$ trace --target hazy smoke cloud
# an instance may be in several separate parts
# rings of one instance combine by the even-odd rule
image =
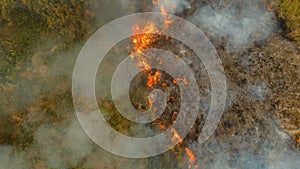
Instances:
[[[258,82],[257,83],[257,84],[252,85],[248,87],[248,91],[250,95],[253,99],[257,101],[261,101],[265,100],[265,96],[267,89],[266,83],[264,81],[260,81]]]
[[[221,140],[209,139],[205,144],[200,144],[196,142],[189,145],[190,149],[195,153],[196,159],[192,166],[198,166],[199,169],[209,168],[214,169],[224,168],[225,169],[234,169],[238,168],[249,169],[292,169],[296,169],[300,164],[300,160],[299,162],[300,155],[299,151],[295,150],[288,146],[290,141],[287,135],[283,137],[278,132],[278,135],[274,135],[274,139],[272,143],[270,138],[262,138],[268,141],[265,141],[255,135],[251,134],[245,138],[238,136],[233,137],[229,136],[227,139]],[[252,145],[247,141],[248,137],[253,141],[257,145]],[[184,161],[188,164],[188,160]],[[244,144],[240,144],[241,141]],[[188,159],[187,155],[185,158]]]
[[[72,166],[76,165],[83,158],[89,154],[92,150],[92,143],[86,135],[82,129],[77,119],[74,118],[73,120],[69,122],[71,124],[64,124],[60,126],[52,125],[46,125],[39,128],[35,133],[35,145],[32,146],[38,149],[41,153],[42,157],[44,157],[47,162],[48,166],[54,168],[66,168],[71,165]]]
[[[271,36],[275,32],[276,28],[276,23],[274,13],[268,10],[265,6],[264,1],[260,0],[246,1],[247,0],[237,1],[228,1],[225,0],[221,1],[212,1],[213,3],[209,5],[203,6],[197,9],[193,16],[189,17],[189,20],[196,24],[199,27],[206,33],[214,39],[223,39],[225,48],[232,51],[240,51],[252,46],[255,42],[259,42],[264,40]]]
[[[15,148],[14,148],[10,146],[1,146],[0,149],[0,168],[3,169],[27,169],[32,168],[29,161],[28,162],[27,154],[23,152],[16,152]]]
[[[128,159],[115,156],[103,150],[93,143],[83,131],[75,116],[75,113],[68,113],[70,116],[62,122],[42,124],[34,133],[34,140],[27,150],[18,151],[16,147],[4,145],[0,145],[0,169],[11,169],[52,168],[69,168],[77,165],[84,160],[84,168],[120,168],[124,169],[129,168],[172,168],[173,163],[188,163],[187,157],[183,160],[167,154],[165,158],[160,156],[154,159]],[[267,10],[264,6],[263,0],[222,1],[212,0],[211,4],[199,8],[189,19],[193,22],[213,38],[223,37],[227,50],[235,50],[240,51],[252,46],[255,42],[267,39],[270,36],[276,31],[276,24],[273,13]],[[231,140],[229,139],[222,142],[212,140],[202,145],[196,142],[187,146],[196,154],[196,163],[201,168],[239,168],[246,168],[295,169],[300,165],[299,161],[300,157],[299,153],[288,148],[289,136],[281,131],[269,126],[277,135],[268,139],[274,139],[262,145],[258,153],[254,153],[251,151],[240,149],[236,149],[239,145],[247,144],[244,139],[259,140],[267,138],[256,138],[249,133],[249,138],[236,137]],[[98,25],[102,25],[128,13],[129,8],[135,9],[131,2],[124,0],[115,1],[105,0],[95,0],[95,14]],[[47,81],[45,86],[32,90],[31,86],[36,84],[28,80],[22,79],[15,92],[15,103],[10,103],[15,106],[20,105],[31,106],[32,102],[39,99],[41,89],[51,92],[54,86],[59,83],[56,81]],[[63,53],[55,58],[52,66],[48,68],[48,76],[60,76],[65,75],[71,78],[74,64],[78,51],[75,52]],[[165,5],[168,13],[179,13],[191,7],[187,0],[161,0],[160,2]],[[249,87],[249,92],[255,100],[265,99],[266,86],[265,83],[258,83]],[[228,94],[226,110],[230,109],[237,101],[241,93],[235,89],[229,89]],[[150,129],[141,128],[140,126],[131,126],[130,131],[134,134],[145,133],[151,133]],[[210,101],[203,98],[201,101],[201,107],[202,111],[208,110]],[[39,120],[39,117],[30,117],[24,123],[33,123]],[[38,167],[37,162],[33,160],[37,156],[42,167]],[[173,4],[177,4],[175,9],[167,4]],[[157,5],[154,10],[159,11],[161,6]],[[273,144],[276,142],[275,146],[267,146]],[[44,116],[40,111],[39,116]],[[182,165],[184,169],[188,165]],[[237,147],[232,146],[229,150],[230,145],[234,145]],[[187,155],[183,151],[182,155]]]
[[[155,9],[153,10],[157,11],[161,11],[161,7],[163,6],[163,7],[167,13],[172,14],[179,13],[183,11],[185,9],[191,8],[191,6],[189,2],[185,0],[157,0],[158,3],[155,5]]]

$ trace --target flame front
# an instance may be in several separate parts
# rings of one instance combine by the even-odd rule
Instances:
[[[194,163],[195,161],[195,156],[192,151],[188,148],[185,148],[186,153],[189,157],[190,158],[189,161],[190,163]]]
[[[154,35],[155,33],[159,33],[158,29],[156,27],[153,22],[149,22],[142,28],[141,29],[138,25],[134,25],[133,29],[133,33],[143,32],[143,34],[140,34],[136,35],[131,39],[133,47],[133,50],[138,53],[141,53],[143,49],[145,49],[149,48],[151,44],[155,42]]]
[[[181,137],[177,131],[173,128],[171,128],[171,132],[173,133],[172,141],[178,141],[179,145],[180,144],[183,142],[183,138],[181,138]]]
[[[147,84],[148,87],[152,87],[153,85],[157,84],[158,81],[160,81],[160,72],[158,70],[153,74],[155,75],[148,74],[147,79],[148,79]]]
[[[147,71],[147,84],[146,82],[147,87],[151,88],[155,85],[160,81],[161,71],[152,69],[149,63],[150,58],[151,60],[151,55],[143,53],[143,50],[151,47],[156,41],[155,37],[162,37],[163,31],[167,30],[173,23],[172,19],[167,13],[169,8],[173,14],[175,11],[176,3],[171,1],[166,1],[165,0],[163,4],[160,0],[152,0],[153,5],[160,5],[160,11],[164,16],[164,22],[163,27],[161,31],[155,26],[155,24],[149,21],[142,28],[137,24],[133,26],[133,32],[134,36],[131,38],[131,42],[133,50],[130,56],[132,60],[136,62],[137,66]],[[183,143],[183,139],[180,135],[175,129],[176,128],[171,128],[172,137],[172,141],[178,141],[178,145],[181,145]],[[186,153],[189,157],[189,164],[188,168],[192,168],[191,167],[195,161],[195,156],[191,150],[186,147],[185,150]],[[185,85],[188,84],[187,80],[184,78],[178,78],[173,80],[174,85],[175,84],[180,81],[184,83]],[[172,116],[173,123],[176,123],[176,117],[179,113],[175,111]],[[162,122],[158,122],[158,127],[161,129],[166,129],[166,126]],[[153,105],[153,96],[148,97],[148,104]],[[161,86],[164,87],[166,86],[166,82],[161,82]],[[158,64],[163,64],[159,58],[157,61]],[[142,35],[137,33],[142,32]],[[138,55],[133,55],[134,52]],[[198,168],[195,165],[194,168]],[[168,38],[166,35],[166,39]]]
[[[160,73],[158,70],[153,73],[153,70],[149,64],[148,60],[152,57],[151,56],[144,54],[143,51],[145,49],[150,48],[151,44],[155,43],[155,39],[154,34],[160,34],[156,26],[152,22],[148,22],[142,29],[138,25],[134,25],[133,30],[133,34],[137,34],[139,32],[144,32],[141,34],[139,34],[132,37],[131,40],[133,48],[133,52],[138,54],[136,55],[130,55],[133,60],[137,63],[137,66],[147,71],[148,73],[147,79],[148,77],[147,86],[151,87],[156,84],[160,79]]]

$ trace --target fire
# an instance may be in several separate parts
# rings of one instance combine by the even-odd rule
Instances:
[[[178,112],[176,111],[174,111],[172,117],[173,122],[174,120],[174,124],[176,122],[175,119],[178,114]]]
[[[298,138],[296,142],[299,144],[300,144],[300,137],[299,140]]]
[[[169,28],[173,23],[172,19],[168,14],[167,16],[168,11],[175,12],[176,2],[169,1],[161,2],[161,0],[152,0],[153,5],[160,5],[160,11],[164,16],[164,22],[162,31],[160,32],[153,22],[147,22],[142,28],[138,25],[133,25],[133,34],[137,34],[133,36],[131,40],[133,51],[132,53],[136,53],[139,55],[130,55],[131,59],[137,63],[137,66],[147,71],[148,72],[147,77],[147,86],[151,88],[159,82],[161,77],[161,72],[158,70],[153,70],[149,64],[149,60],[151,56],[144,53],[142,51],[151,47],[152,44],[156,42],[155,36],[161,36],[165,30]],[[179,146],[183,143],[183,139],[175,129],[176,128],[171,128],[172,136],[171,141],[178,141]],[[189,157],[189,163],[190,161],[189,169],[191,166],[195,161],[195,156],[189,148],[185,148],[185,152]],[[174,85],[175,84],[180,81],[187,85],[188,83],[185,78],[178,78],[173,80]],[[148,99],[148,103],[151,107],[154,101],[154,96],[150,95]],[[157,122],[159,129],[164,129],[167,127],[161,122]],[[175,110],[172,115],[172,119],[175,124],[175,119],[178,114]],[[161,82],[161,86],[164,87],[168,84],[165,82]],[[162,59],[156,60],[158,64],[162,64]],[[142,34],[138,34],[136,32],[142,32]],[[170,37],[166,37],[167,40]],[[198,168],[195,165],[194,168]],[[174,101],[175,99],[171,97]]]
[[[166,7],[170,7],[170,11],[171,13],[175,13],[176,6],[176,2],[172,1],[174,2],[170,1],[165,1],[161,2],[160,0],[152,0],[153,5],[160,5],[160,12],[164,14],[168,14],[167,13]]]
[[[156,83],[160,81],[160,71],[157,70],[154,74],[155,75],[151,75],[149,72],[148,75],[147,80],[148,78],[147,85],[148,87],[152,87],[153,85],[158,84]]]
[[[192,165],[195,167],[193,168],[198,168],[198,166],[193,164],[196,162],[195,161],[195,157],[194,153],[190,149],[186,147],[185,150],[185,151],[189,158],[189,162],[190,164],[188,166],[189,169],[193,166]],[[171,128],[171,130],[173,134],[172,141],[176,141],[176,139],[179,143],[179,145],[183,143],[183,138],[181,138],[181,137],[177,131],[173,128]]]
[[[186,153],[189,157],[189,159],[190,163],[194,163],[195,161],[195,156],[192,151],[188,148],[185,148]]]
[[[199,166],[194,164],[195,162],[195,156],[193,152],[191,151],[192,150],[186,147],[185,150],[185,151],[189,158],[189,163],[191,164],[188,165],[188,169],[191,169],[193,165],[193,168],[195,169],[199,168]]]
[[[179,145],[180,144],[183,142],[183,138],[181,138],[181,137],[177,131],[173,128],[171,128],[171,132],[173,133],[172,141],[178,141]]]
[[[134,25],[133,30],[134,34],[135,33],[140,31],[144,33],[142,34],[137,35],[132,38],[132,42],[134,51],[140,54],[141,53],[143,49],[145,49],[149,48],[151,44],[155,42],[154,33],[159,33],[158,29],[156,27],[153,22],[149,22],[142,28],[141,29],[138,25]]]
[[[157,123],[160,129],[166,129],[166,126],[161,122],[159,122]]]
[[[148,48],[155,42],[154,32],[155,33],[159,34],[159,31],[156,26],[152,22],[148,22],[142,29],[138,25],[134,25],[133,30],[134,33],[141,31],[144,34],[139,34],[131,38],[132,45],[133,47],[133,51],[139,54],[140,55],[136,56],[131,55],[132,59],[137,62],[137,66],[142,68],[149,72],[147,77],[148,78],[147,85],[149,87],[151,87],[156,84],[159,80],[160,72],[157,70],[152,76],[152,69],[147,59],[151,58],[151,56],[146,55],[141,51]]]
[[[167,13],[165,7],[162,5],[161,4],[160,11],[164,14],[166,14]]]
[[[142,51],[145,49],[150,48],[151,44],[155,43],[155,35],[153,34],[159,34],[157,35],[161,36],[163,31],[169,28],[169,27],[173,22],[173,21],[167,14],[166,6],[167,7],[171,6],[171,10],[175,10],[176,5],[175,2],[164,4],[159,0],[154,0],[152,1],[153,5],[160,5],[160,10],[164,15],[164,21],[163,30],[160,32],[153,22],[147,22],[142,28],[138,25],[134,25],[133,28],[133,34],[135,34],[138,32],[142,32],[142,34],[139,34],[132,37],[131,40],[133,48],[133,52],[137,53],[138,55],[139,56],[135,56],[131,55],[131,57],[136,63],[137,61],[137,66],[147,71],[148,71],[147,82],[147,86],[151,88],[152,87],[159,82],[160,78],[160,73],[158,70],[153,74],[151,66],[149,64],[148,59],[152,57],[151,56],[145,55]],[[158,64],[162,64],[162,60],[157,60]]]
[[[186,86],[188,83],[188,82],[186,78],[175,78],[177,79],[173,79],[173,83],[176,84],[178,84],[176,83],[180,81],[183,82]]]
[[[155,72],[153,76],[151,73],[152,73],[152,69],[147,59],[149,59],[151,56],[146,55],[141,51],[148,48],[155,42],[154,33],[159,33],[158,29],[156,27],[153,22],[149,22],[142,28],[141,29],[138,25],[134,25],[133,30],[134,34],[140,31],[144,33],[143,34],[139,34],[132,37],[131,40],[133,48],[133,51],[137,53],[138,54],[137,56],[131,55],[131,57],[137,64],[137,66],[147,71],[148,71],[148,76],[147,87],[151,87],[156,84],[159,80],[160,72],[158,71]]]
[[[153,4],[156,5],[160,5],[160,11],[163,15],[164,13],[164,29],[168,29],[171,24],[173,24],[173,20],[167,15],[168,11],[167,13],[166,7],[171,7],[171,12],[174,13],[176,8],[176,2],[166,3],[164,3],[164,4],[159,1],[161,0],[153,0]]]

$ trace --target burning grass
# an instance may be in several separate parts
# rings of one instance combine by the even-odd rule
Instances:
[[[229,94],[233,91],[241,92],[235,97],[229,96],[227,109],[214,136],[202,147],[194,148],[192,143],[196,142],[204,122],[206,107],[205,101],[201,100],[201,110],[195,125],[187,137],[183,139],[176,130],[172,128],[173,140],[178,141],[180,144],[167,153],[155,158],[149,158],[150,165],[143,163],[138,168],[204,168],[214,162],[215,154],[223,150],[229,152],[228,156],[237,161],[231,168],[260,168],[270,161],[276,165],[278,161],[285,165],[289,165],[290,156],[283,156],[287,158],[277,158],[275,154],[283,149],[289,148],[290,143],[295,143],[300,147],[300,135],[299,130],[300,126],[299,107],[299,77],[299,54],[294,48],[293,44],[281,37],[274,37],[265,46],[252,48],[242,56],[240,54],[230,55],[218,47],[230,85]],[[29,67],[21,62],[15,65],[14,60],[24,56],[19,54],[15,57],[7,56],[7,64],[1,63],[4,68],[8,67],[13,70],[14,78],[9,78],[9,81],[1,80],[0,87],[1,91],[1,111],[6,113],[0,120],[1,131],[0,132],[1,154],[13,154],[4,152],[5,145],[10,145],[17,148],[13,150],[26,155],[29,159],[23,164],[32,163],[30,167],[23,166],[18,168],[57,168],[60,163],[64,164],[62,168],[119,168],[131,163],[136,167],[137,163],[130,161],[123,161],[118,158],[109,159],[112,155],[97,153],[96,145],[90,153],[85,144],[79,146],[68,140],[62,144],[54,138],[65,139],[65,128],[71,128],[68,121],[70,116],[74,114],[69,75],[67,77],[60,75],[66,72],[58,71],[56,67],[46,69],[46,74],[34,70],[37,64]],[[172,46],[173,50],[180,46],[167,43],[160,43],[168,38],[161,36],[153,24],[147,23],[145,27],[134,27],[133,30],[141,29],[147,33],[135,36],[130,39],[132,52],[140,53],[144,57],[132,58],[137,62],[137,66],[146,69],[143,73],[139,74],[131,86],[130,92],[132,104],[139,110],[145,110],[151,106],[152,100],[147,100],[147,96],[152,89],[159,88],[168,93],[168,105],[162,117],[148,126],[142,126],[139,132],[149,134],[147,127],[160,132],[166,129],[176,122],[180,104],[179,88],[175,86],[178,81],[189,83],[183,78],[173,79],[164,72],[149,68],[148,59],[152,56],[143,55],[142,50],[155,46],[163,47]],[[121,116],[114,107],[112,100],[101,100],[100,109],[109,113],[104,115],[110,125],[124,135],[137,136],[134,130],[138,127]],[[289,36],[293,38],[297,38],[297,16],[296,0],[283,0],[281,7],[288,10],[282,10],[282,15],[287,21],[287,25],[291,28]],[[268,90],[266,94],[266,100],[261,101],[253,100],[247,94],[246,87],[261,79],[265,80]],[[17,31],[16,35],[25,35],[25,41],[17,41],[24,36],[13,37],[12,45],[19,44],[16,48],[24,47],[29,42],[34,41],[40,30],[36,32],[26,32],[27,27],[16,27]],[[199,88],[204,90],[210,87],[206,82],[210,80],[200,73],[201,65],[193,60],[188,64],[196,73],[196,77],[199,81]],[[274,118],[281,120],[283,126],[293,137],[293,141],[276,125],[272,123]],[[236,156],[246,157],[246,161],[249,167],[239,164]],[[66,51],[55,56],[46,56],[51,61],[66,55]],[[29,53],[28,57],[33,64],[38,63],[36,55]],[[265,157],[258,152],[263,151],[268,152],[269,148],[272,152],[268,155],[265,161],[259,159]],[[2,168],[15,168],[20,165],[8,165],[5,160]],[[20,160],[9,155],[8,162],[19,162]],[[162,12],[170,11],[170,6],[160,6]],[[173,22],[165,18],[165,30]],[[242,151],[246,149],[254,154],[248,156]],[[77,142],[83,140],[77,137],[70,137]],[[19,17],[13,19],[22,19],[30,27],[26,21],[26,17]],[[42,141],[41,147],[37,147],[36,141]],[[105,165],[103,161],[108,159],[112,162]],[[62,23],[52,23],[59,28]],[[61,159],[51,158],[58,154]],[[87,150],[91,155],[81,154]],[[71,156],[80,156],[75,161]],[[81,130],[75,130],[74,135],[78,134]],[[66,58],[64,66],[70,63]],[[72,151],[77,148],[81,148],[76,153]],[[50,71],[51,77],[55,71],[53,78],[48,77]],[[70,143],[75,146],[67,148]],[[43,49],[39,48],[40,51],[49,51]],[[53,127],[45,128],[48,124]],[[155,32],[158,34],[152,34],[148,32]],[[72,30],[68,35],[73,35]],[[10,54],[15,54],[13,49]],[[8,73],[3,73],[5,78]],[[88,138],[83,134],[83,139]],[[188,50],[184,52],[191,54]],[[187,159],[182,158],[183,154]],[[158,1],[154,1],[159,5]],[[37,128],[39,132],[35,132]],[[201,166],[197,165],[201,162]]]
[[[163,30],[159,31],[154,24],[155,23],[150,22],[146,23],[144,27],[138,27],[136,24],[133,28],[133,33],[140,31],[145,33],[137,35],[131,38],[132,48],[133,52],[140,54],[136,56],[131,55],[131,58],[135,61],[137,66],[147,71],[148,72],[147,79],[147,84],[146,82],[147,87],[152,88],[160,82],[162,74],[160,70],[152,69],[149,64],[149,60],[150,60],[152,56],[148,54],[148,55],[142,52],[145,49],[151,48],[152,44],[156,43],[155,36],[152,34],[157,34],[160,39],[168,39],[168,36],[162,36],[164,30],[168,29],[173,22],[171,18],[166,15],[167,13],[166,7],[170,7],[171,5],[171,10],[175,11],[176,7],[176,3],[163,3],[159,0],[153,0],[153,5],[159,5],[161,13],[165,15],[164,20]],[[178,141],[180,146],[183,142],[183,139],[175,129],[176,128],[171,128],[172,135],[172,141]],[[190,149],[186,147],[185,149],[187,154],[190,158],[190,162],[194,164],[194,158],[195,158],[193,153]],[[182,81],[185,84],[189,84],[185,78],[179,78],[177,79],[172,79],[171,82],[176,85],[178,81]],[[159,129],[163,129],[167,128],[163,122],[159,120],[155,123],[157,123]],[[175,112],[171,116],[172,123],[176,123],[176,116],[178,115],[177,111],[173,111]],[[166,86],[167,82],[161,82],[159,86],[163,87]],[[158,64],[163,64],[158,60],[157,60]],[[168,99],[170,101],[174,101],[174,99]],[[174,98],[174,96],[169,97]]]

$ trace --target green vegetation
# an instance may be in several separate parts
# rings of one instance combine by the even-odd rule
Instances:
[[[31,60],[31,58],[35,53],[37,48],[41,51],[49,51],[52,47],[49,49],[43,49],[42,46],[45,48],[45,42],[52,41],[53,45],[59,46],[58,49],[67,48],[71,45],[85,38],[91,26],[92,13],[88,10],[90,1],[72,0],[59,1],[39,0],[2,0],[0,4],[1,13],[0,20],[0,74],[4,77],[9,77],[15,70],[15,66]]]
[[[23,150],[29,148],[33,140],[33,132],[43,123],[52,123],[60,121],[63,116],[67,116],[73,111],[72,106],[72,98],[68,78],[63,76],[55,78],[47,76],[45,72],[49,67],[53,60],[68,52],[68,49],[73,50],[77,44],[84,41],[93,27],[94,27],[93,14],[90,9],[91,0],[64,0],[60,1],[54,0],[1,0],[0,5],[0,88],[1,92],[0,99],[0,111],[4,112],[0,117],[0,123],[5,121],[5,130],[0,132],[1,139],[0,143],[13,145]],[[34,116],[38,112],[40,117],[30,122],[26,122],[30,116]],[[30,104],[19,104],[25,100],[29,100]],[[36,100],[31,100],[30,97],[36,97]],[[56,91],[55,95],[48,91]],[[12,113],[5,116],[6,112]]]
[[[128,130],[133,123],[134,122],[132,122],[125,118],[120,114],[119,114],[112,101],[105,99],[101,100],[102,104],[100,105],[100,109],[102,110],[105,117],[105,118],[110,125],[111,127],[120,132],[124,132],[128,131]]]
[[[288,36],[296,41],[300,47],[300,1],[298,0],[281,0],[280,4],[279,5],[279,16],[285,19],[288,31]]]

